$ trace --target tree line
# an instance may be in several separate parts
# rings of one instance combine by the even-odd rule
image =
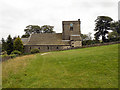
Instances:
[[[94,32],[95,30],[94,39],[91,39],[91,33],[86,34],[82,34],[83,45],[88,45],[103,42],[101,43],[106,42],[120,41],[120,21],[114,21],[111,17],[105,16],[98,16],[96,20],[95,21],[95,27]],[[102,40],[100,40],[100,37],[102,37]]]
[[[8,35],[7,40],[4,40],[4,38],[2,38],[2,55],[7,56],[8,56],[8,55],[12,57],[17,57],[15,56],[19,55],[23,53],[23,44],[20,37],[18,36],[19,37],[15,37],[12,39],[11,35]]]
[[[83,45],[87,45],[94,44],[102,42],[102,43],[104,42],[119,41],[120,41],[120,21],[114,21],[111,17],[105,16],[98,16],[96,20],[95,21],[95,27],[94,32],[95,30],[94,39],[92,39],[91,35],[92,33],[85,34],[81,34],[82,39],[82,43]],[[54,27],[55,26],[45,25],[41,26],[41,27],[37,25],[28,25],[24,30],[25,34],[21,36],[21,38],[18,36],[18,37],[11,38],[10,34],[7,38],[7,40],[4,40],[4,38],[2,38],[2,51],[7,53],[8,55],[17,53],[21,54],[19,53],[23,53],[24,48],[21,39],[22,38],[27,38],[31,35],[29,34],[42,33],[55,33],[55,31],[53,31]],[[100,37],[102,37],[102,40],[100,40]]]
[[[21,39],[22,38],[27,38],[31,35],[29,34],[42,33],[55,33],[55,31],[53,31],[54,26],[46,25],[41,26],[41,27],[37,25],[30,25],[26,26],[26,28],[24,30],[25,34],[21,36],[21,37],[20,39],[19,35],[18,37],[13,37],[12,39],[11,35],[8,35],[7,39],[5,40],[3,37],[1,41],[2,41],[2,53],[8,55],[14,56],[19,55],[24,53],[24,49],[23,44]]]
[[[27,28],[25,29],[24,30],[25,34],[21,36],[23,37],[21,38],[27,38],[31,35],[29,34],[42,33],[55,33],[55,31],[53,31],[54,27],[55,26],[45,25],[41,26],[41,27],[37,25],[29,25],[25,27]]]

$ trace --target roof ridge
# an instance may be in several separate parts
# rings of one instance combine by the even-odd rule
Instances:
[[[35,33],[33,34],[30,35],[41,34],[63,34],[61,33]]]

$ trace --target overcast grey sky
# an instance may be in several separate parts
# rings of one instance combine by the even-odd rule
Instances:
[[[118,20],[118,1],[120,0],[0,0],[0,38],[4,37],[5,38],[10,34],[13,36],[21,35],[24,34],[24,30],[27,25],[40,25],[38,26],[46,25],[50,25],[54,26],[54,30],[58,33],[61,33],[62,31],[62,21],[71,20],[76,20],[80,18],[81,22],[81,32],[84,34],[88,34],[86,33],[91,32],[94,34],[95,32],[93,31],[95,26],[95,22],[94,22],[98,15],[99,16],[103,16],[101,15],[108,16],[109,16],[115,20],[115,21]]]

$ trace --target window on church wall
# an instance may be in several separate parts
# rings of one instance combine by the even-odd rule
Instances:
[[[49,50],[49,47],[46,48]]]
[[[55,49],[60,49],[58,47]]]
[[[40,50],[40,46],[38,49]]]
[[[73,23],[70,23],[70,31],[73,31]]]
[[[31,51],[31,47],[29,47],[30,49]]]

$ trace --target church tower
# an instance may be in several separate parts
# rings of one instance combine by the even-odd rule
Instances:
[[[80,41],[82,41],[81,36],[80,25],[81,23],[79,18],[77,21],[63,21],[62,24],[63,31],[62,36],[63,40],[70,40],[71,46],[72,47],[78,47],[82,46],[82,42]]]

